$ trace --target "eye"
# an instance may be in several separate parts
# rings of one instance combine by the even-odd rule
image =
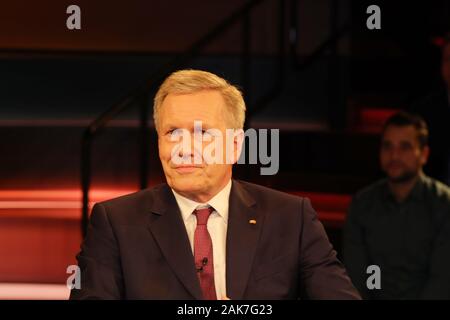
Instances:
[[[208,138],[212,138],[214,137],[214,133],[210,131],[204,130],[202,130],[202,134],[203,136]]]
[[[412,145],[408,143],[405,143],[401,144],[401,149],[404,151],[408,151],[412,149]]]
[[[203,129],[201,130],[198,128],[194,128],[194,134],[200,134],[200,132],[202,136],[206,134],[208,134],[207,129]]]
[[[177,129],[174,128],[167,130],[165,136],[171,139],[173,138],[178,139],[178,137],[182,136],[183,132],[182,129]]]

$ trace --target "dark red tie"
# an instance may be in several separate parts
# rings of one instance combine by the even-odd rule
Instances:
[[[193,210],[197,218],[197,224],[194,235],[194,256],[197,273],[200,282],[200,286],[202,290],[204,299],[209,300],[216,300],[216,295],[214,279],[213,247],[211,238],[207,228],[207,222],[210,215],[214,210],[211,206],[206,208]]]

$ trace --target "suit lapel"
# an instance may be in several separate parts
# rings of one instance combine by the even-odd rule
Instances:
[[[227,235],[226,258],[226,284],[228,297],[233,300],[242,299],[246,288],[253,262],[263,221],[263,216],[257,212],[255,207],[256,203],[250,195],[244,188],[242,184],[235,180],[233,180],[232,188],[230,194],[230,198],[228,224]],[[250,223],[250,219],[256,221],[256,224]]]
[[[176,201],[169,187],[165,184],[154,197],[154,201],[151,209],[152,213],[158,217],[153,217],[152,221],[149,225],[149,229],[160,248],[166,260],[178,278],[195,299],[202,299],[202,294],[196,273],[194,259],[184,223]]]

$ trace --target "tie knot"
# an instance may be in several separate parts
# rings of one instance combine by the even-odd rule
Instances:
[[[206,225],[210,215],[214,210],[211,206],[208,207],[199,209],[195,209],[194,212],[197,218],[197,225]]]

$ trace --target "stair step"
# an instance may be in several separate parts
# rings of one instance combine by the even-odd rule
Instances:
[[[68,300],[70,293],[70,291],[65,284],[31,283],[0,283],[0,300]]]

